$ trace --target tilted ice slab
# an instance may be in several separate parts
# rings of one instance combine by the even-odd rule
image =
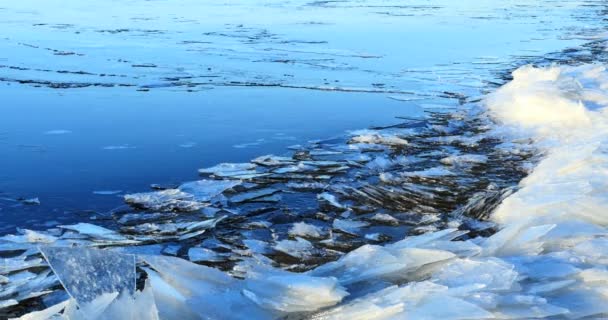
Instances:
[[[409,237],[387,246],[365,245],[345,255],[337,261],[322,265],[306,273],[298,274],[272,268],[266,258],[254,256],[237,266],[244,279],[235,279],[220,271],[175,258],[159,256],[143,256],[148,280],[147,288],[124,301],[131,311],[143,307],[159,313],[147,317],[165,319],[236,319],[246,315],[250,319],[274,319],[283,317],[325,319],[513,319],[548,318],[555,319],[604,318],[608,316],[608,175],[608,95],[608,73],[602,66],[589,65],[577,67],[522,68],[513,73],[514,80],[486,98],[487,111],[500,123],[493,132],[507,140],[533,137],[546,156],[520,184],[519,189],[501,203],[490,218],[500,226],[500,231],[489,237],[458,240],[466,231],[449,229]],[[305,240],[281,243],[285,252],[305,254]],[[100,307],[116,298],[106,294],[98,297]],[[107,307],[108,312],[125,309]],[[74,312],[65,307],[64,315]]]

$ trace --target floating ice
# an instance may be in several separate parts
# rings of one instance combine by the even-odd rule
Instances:
[[[123,241],[128,239],[125,236],[121,235],[115,231],[104,228],[103,227],[87,223],[79,223],[72,225],[64,225],[58,226],[61,228],[75,231],[81,234],[89,236],[96,239],[115,241]]]
[[[255,164],[247,163],[222,163],[215,166],[208,168],[203,169],[199,169],[199,174],[211,174],[218,177],[224,177],[224,178],[245,176],[250,175],[254,175],[257,173]]]
[[[168,189],[160,191],[143,193],[130,194],[124,196],[125,202],[130,205],[140,208],[161,211],[192,211],[199,210],[206,205],[195,200],[193,195],[182,191],[178,189]]]
[[[381,133],[377,131],[373,130],[361,130],[357,131],[351,132],[352,137],[351,140],[352,143],[380,144],[384,145],[393,146],[401,146],[408,145],[408,141],[396,135],[385,133]]]
[[[124,199],[127,203],[136,207],[153,210],[162,211],[193,211],[198,210],[206,206],[205,202],[209,202],[228,189],[238,185],[240,182],[232,180],[200,180],[182,184],[176,189],[169,189],[160,191],[125,195]]]
[[[239,181],[225,180],[200,180],[192,182],[186,183],[179,186],[179,190],[187,193],[192,195],[196,201],[205,202],[211,201],[212,199],[220,194],[226,190],[231,188],[239,184]]]

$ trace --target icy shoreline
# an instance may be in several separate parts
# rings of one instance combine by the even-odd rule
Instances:
[[[498,319],[547,318],[558,319],[601,318],[608,314],[606,287],[608,283],[608,246],[605,192],[608,161],[605,154],[608,137],[608,118],[603,108],[607,105],[608,73],[599,65],[585,65],[577,67],[521,68],[514,72],[514,79],[487,97],[484,102],[489,114],[500,123],[488,133],[516,143],[532,138],[545,155],[514,192],[506,197],[491,214],[490,219],[499,224],[499,231],[488,237],[463,238],[469,231],[452,228],[407,237],[403,240],[385,245],[365,244],[336,260],[299,274],[272,268],[269,259],[255,253],[235,266],[245,280],[234,279],[216,270],[171,257],[138,255],[148,278],[145,291],[132,298],[126,295],[101,298],[80,307],[101,310],[99,319],[109,319],[139,306],[127,315],[133,319],[158,317],[162,319],[212,317],[237,319],[245,312],[253,318],[376,319],[408,318],[413,319]],[[385,135],[356,132],[357,142],[393,144],[403,142]],[[75,299],[50,309],[44,318],[65,308],[64,315],[79,320]],[[292,254],[309,250],[310,242],[302,239],[297,241],[285,240],[283,250]],[[324,230],[306,225],[298,225],[289,231],[294,235],[316,237]],[[232,175],[251,175],[251,167],[224,167],[209,170]],[[58,240],[31,233],[25,235],[25,241],[53,242]],[[414,174],[428,178],[440,176],[446,172],[428,171]],[[178,200],[190,204],[193,199],[180,197],[160,200],[173,204]],[[343,205],[330,195],[324,195],[324,200],[335,207]],[[123,241],[115,235],[100,233],[106,241]],[[464,163],[484,160],[477,157],[459,158]],[[361,228],[350,222],[337,228]],[[89,230],[88,236],[99,237],[100,230]],[[142,203],[158,203],[157,199],[145,198]],[[451,164],[455,157],[443,161]]]

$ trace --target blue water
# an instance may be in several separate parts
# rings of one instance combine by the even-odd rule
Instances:
[[[121,205],[123,193],[145,191],[152,183],[168,184],[197,179],[196,169],[222,162],[242,162],[263,154],[284,154],[288,146],[340,135],[349,130],[394,123],[397,116],[422,117],[425,104],[457,105],[458,100],[441,98],[445,90],[474,98],[488,89],[488,82],[501,82],[500,73],[514,68],[526,56],[538,56],[582,43],[595,33],[598,21],[582,19],[603,8],[591,1],[524,1],[494,2],[433,0],[417,4],[400,1],[353,1],[318,3],[302,1],[236,1],[229,4],[217,1],[119,1],[97,2],[30,0],[0,3],[0,179],[0,232],[10,232],[17,226],[46,227],[67,221],[82,220]],[[25,205],[17,199],[39,197],[41,205]]]

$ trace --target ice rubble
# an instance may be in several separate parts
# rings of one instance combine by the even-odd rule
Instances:
[[[191,318],[237,318],[246,313],[250,319],[270,319],[288,316],[318,319],[497,319],[561,318],[608,317],[608,263],[607,202],[605,194],[608,189],[608,112],[603,109],[608,103],[608,72],[601,66],[589,65],[577,67],[522,68],[513,73],[514,80],[486,98],[487,111],[501,124],[492,130],[506,142],[532,137],[545,156],[513,193],[489,190],[491,201],[500,202],[491,218],[500,230],[489,237],[466,237],[468,231],[452,228],[426,233],[383,246],[368,244],[351,251],[335,261],[323,264],[305,273],[293,273],[271,267],[267,258],[257,255],[271,250],[266,242],[252,239],[244,241],[251,254],[250,258],[242,260],[235,268],[242,279],[233,278],[218,270],[202,266],[177,258],[161,256],[139,256],[148,281],[143,291],[118,297],[118,292],[98,296],[90,310],[104,310],[99,316],[128,309],[139,310],[136,305],[145,306],[146,319],[154,319],[156,309],[160,319]],[[311,242],[320,230],[309,224],[293,224],[289,230],[294,240],[286,239],[277,242],[273,249],[299,258],[312,255],[315,248]],[[393,175],[396,185],[415,179],[435,183],[436,179],[453,177],[444,169],[426,169]],[[367,223],[361,220],[333,219],[334,229],[355,236]],[[462,154],[442,158],[445,165],[460,166],[486,162],[487,158]],[[346,217],[352,209],[330,193],[319,193],[319,200]],[[116,235],[99,229],[76,225],[68,229],[115,241]],[[62,316],[79,320],[72,301],[46,312],[44,317],[65,309]],[[344,189],[345,193],[356,192],[373,201],[381,187],[367,186],[361,189]],[[294,159],[258,158],[261,166],[291,165]],[[56,243],[57,239],[29,233],[17,239]],[[207,260],[216,256],[200,249],[189,249],[193,256]],[[230,172],[234,167],[221,166],[208,171]],[[251,166],[235,167],[234,171],[253,170]],[[44,263],[26,256],[22,258],[39,265]],[[425,186],[419,186],[416,195],[425,194]],[[473,201],[462,210],[476,210]],[[427,220],[440,219],[428,211]],[[23,319],[41,319],[33,313]],[[463,212],[455,212],[455,218],[463,218]],[[332,233],[325,243],[336,241]],[[387,218],[377,213],[370,218]],[[264,190],[262,197],[274,193]],[[393,147],[393,141],[383,141]],[[15,303],[4,299],[4,304]]]
[[[415,274],[411,276],[389,262],[396,254],[390,250],[401,243],[375,248],[363,247],[348,254],[341,260],[317,268],[312,274],[328,269],[344,276],[341,281],[365,281],[371,272],[376,279],[389,277],[397,270],[402,282],[409,281],[406,285],[376,291],[317,315],[318,319],[391,319],[396,318],[429,319],[438,317],[450,319],[483,319],[492,318],[511,319],[555,317],[560,318],[608,317],[608,258],[607,208],[606,193],[608,186],[608,114],[604,108],[608,103],[608,73],[603,66],[591,65],[577,67],[552,67],[543,69],[524,67],[514,72],[512,81],[489,96],[485,102],[491,114],[503,125],[495,130],[506,137],[533,137],[547,154],[530,175],[520,183],[519,190],[505,199],[491,217],[503,228],[491,237],[449,242],[435,240],[426,242],[414,241],[417,248],[429,246],[454,253],[457,257],[432,266],[427,278]],[[346,286],[353,295],[362,287]],[[407,260],[397,259],[397,263],[407,268]],[[438,255],[422,255],[426,258]]]

